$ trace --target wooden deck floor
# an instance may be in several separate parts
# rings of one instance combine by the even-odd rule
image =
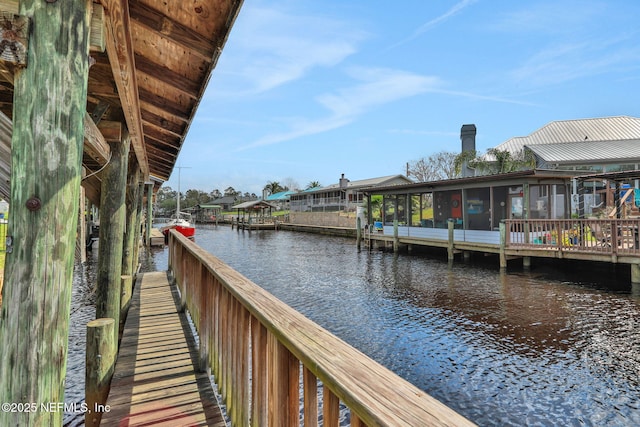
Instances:
[[[185,316],[178,313],[172,289],[164,272],[144,273],[143,278],[135,290],[120,346],[120,350],[108,400],[110,411],[103,414],[101,426],[226,426],[207,375],[194,370],[194,363],[197,359],[195,342]]]

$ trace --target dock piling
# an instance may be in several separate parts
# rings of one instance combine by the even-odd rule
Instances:
[[[86,427],[99,426],[102,418],[102,412],[94,409],[105,405],[108,396],[110,385],[114,370],[116,350],[116,327],[114,318],[98,318],[87,323],[86,344],[85,398],[85,402],[88,409],[85,413],[85,423]]]

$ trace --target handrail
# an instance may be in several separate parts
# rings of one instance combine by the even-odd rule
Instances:
[[[505,220],[506,236],[506,248],[552,249],[561,252],[586,252],[620,256],[621,255],[640,255],[640,219],[558,219],[554,220],[538,219],[520,219],[516,220]]]
[[[351,426],[469,426],[473,423],[322,328],[177,232],[171,231],[169,242],[169,268],[181,292],[181,304],[189,311],[200,338],[200,361],[203,369],[212,368],[233,425],[246,426],[296,426],[300,424],[300,411],[302,407],[305,426],[316,426],[320,410],[324,426],[338,426],[340,401],[351,410]],[[318,402],[318,381],[322,382],[323,402]]]

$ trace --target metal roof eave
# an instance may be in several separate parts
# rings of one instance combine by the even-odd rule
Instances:
[[[508,185],[509,181],[529,179],[548,180],[552,179],[565,180],[571,179],[585,173],[585,171],[579,171],[537,169],[497,174],[476,176],[424,182],[408,184],[401,184],[384,187],[371,187],[360,190],[366,194],[376,193],[378,194],[387,193],[392,193],[405,190],[415,190],[422,189],[430,191],[452,189],[465,187],[474,188],[484,184],[493,182],[497,184]]]

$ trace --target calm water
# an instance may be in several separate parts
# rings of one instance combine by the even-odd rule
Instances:
[[[563,271],[556,265],[534,266],[528,274],[516,266],[507,274],[499,274],[497,259],[466,264],[458,260],[449,268],[444,252],[435,255],[357,251],[354,240],[283,231],[239,232],[223,226],[217,228],[201,226],[197,233],[197,243],[282,300],[390,369],[478,424],[485,426],[640,426],[640,292],[630,286],[626,268],[621,274],[589,264],[574,264]],[[143,256],[143,270],[167,269],[167,250],[160,249]],[[75,401],[67,392],[67,402]]]
[[[563,272],[556,266],[534,267],[529,274],[516,267],[510,274],[499,274],[497,261],[467,264],[456,262],[450,269],[444,255],[396,255],[385,252],[357,252],[354,240],[283,231],[241,232],[223,226],[198,229],[197,243],[282,300],[398,374],[480,425],[640,426],[640,296],[630,286],[627,272],[618,275],[606,269],[587,271],[589,264],[575,264]],[[158,265],[166,265],[166,253],[156,256]]]

